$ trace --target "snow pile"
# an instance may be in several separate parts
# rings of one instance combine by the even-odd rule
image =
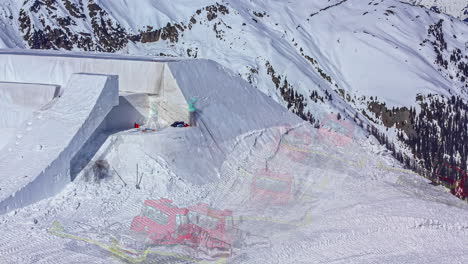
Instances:
[[[14,196],[8,201],[3,201],[3,212],[13,209],[54,193],[70,179],[74,178],[83,168],[101,144],[97,143],[103,133],[108,135],[114,132],[131,128],[133,123],[146,124],[154,117],[159,126],[168,126],[175,121],[188,121],[187,102],[194,100],[196,104],[195,120],[196,126],[188,133],[182,133],[188,139],[184,141],[172,141],[165,137],[141,145],[145,153],[157,153],[169,163],[178,176],[194,182],[206,182],[217,178],[226,153],[236,142],[236,137],[251,131],[281,125],[292,124],[291,120],[297,123],[299,119],[282,108],[279,104],[269,103],[271,99],[214,62],[205,60],[172,62],[156,61],[152,58],[136,57],[85,55],[74,53],[2,51],[0,57],[5,63],[2,78],[8,81],[48,82],[61,84],[69,76],[74,76],[63,89],[68,94],[58,99],[60,106],[52,105],[43,111],[62,112],[70,117],[67,122],[74,125],[56,128],[53,120],[45,121],[40,130],[31,131],[34,121],[24,119],[26,132],[16,129],[18,140],[10,145],[2,154],[10,159],[4,159],[4,167],[12,166],[11,158],[17,162],[22,162],[38,152],[47,152],[43,159],[38,159],[30,166],[25,166],[23,170],[9,170],[10,177],[3,180],[6,182],[17,177],[23,176],[22,180],[3,188],[4,200],[9,194]],[[86,78],[97,78],[98,75],[71,75],[81,71],[95,74],[102,73],[119,75],[120,91],[132,91],[122,93],[117,107],[112,108],[115,104],[115,91],[107,91],[114,81],[104,85],[102,82],[87,88],[90,93],[94,88],[99,98],[85,99],[86,91],[79,97],[70,95],[78,92],[87,83]],[[75,116],[66,105],[72,105],[72,100],[82,100],[86,107]],[[37,138],[49,136],[45,129],[55,130],[61,136],[53,142],[38,142]],[[71,129],[82,123],[87,132],[75,135]],[[45,188],[36,195],[37,189],[51,180],[58,183],[52,185],[57,187]],[[34,96],[37,91],[33,85],[30,93],[24,92],[19,98]],[[98,116],[91,118],[86,115],[95,115],[94,110],[84,111],[91,106],[101,111]],[[35,183],[16,195],[16,191],[24,187],[24,183]],[[28,136],[36,135],[36,140],[26,144]],[[47,118],[39,111],[35,117],[40,119]],[[197,175],[186,175],[187,171],[197,172]],[[188,149],[181,155],[177,149]],[[210,158],[199,153],[210,153]],[[65,110],[56,110],[56,107],[65,107]],[[36,176],[45,168],[42,176]],[[52,147],[69,146],[64,149]],[[65,171],[70,167],[71,173]],[[258,105],[270,106],[263,108]],[[36,101],[42,100],[37,96]]]
[[[140,160],[157,160],[164,163],[178,177],[182,178],[189,182],[200,184],[210,182],[219,178],[222,164],[225,160],[226,156],[237,142],[238,137],[251,131],[264,129],[281,125],[292,125],[301,121],[298,118],[257,90],[251,88],[249,84],[226,70],[217,63],[206,60],[185,61],[168,63],[168,67],[186,100],[196,99],[196,126],[185,130],[172,128],[159,132],[149,140],[135,135],[126,136],[123,143],[117,145],[127,148],[133,145],[138,151],[132,155],[135,164]],[[133,173],[133,165],[127,173]]]

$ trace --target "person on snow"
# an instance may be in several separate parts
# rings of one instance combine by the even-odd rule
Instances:
[[[150,115],[148,124],[148,128],[155,130],[159,129],[158,111],[157,108],[156,103],[151,103],[150,111]]]
[[[192,98],[189,103],[189,109],[188,107],[189,115],[189,126],[196,126],[196,116],[195,118],[196,110],[197,110],[194,105],[196,101],[196,99],[194,98]]]

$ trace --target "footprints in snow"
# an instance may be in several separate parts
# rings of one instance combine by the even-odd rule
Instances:
[[[15,138],[15,146],[19,146],[25,135],[32,131],[33,129],[33,121],[31,120],[26,123],[26,127],[22,131],[18,131]],[[33,150],[39,152],[40,152],[44,151],[47,147],[46,145],[42,144],[38,144],[34,146]],[[34,119],[41,120],[45,119],[44,118],[42,114],[43,113],[35,113],[34,115]],[[14,151],[14,147],[10,147],[7,149],[9,153]],[[22,156],[18,158],[22,159],[24,157]]]

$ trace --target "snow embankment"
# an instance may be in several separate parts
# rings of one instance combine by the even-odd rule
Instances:
[[[16,131],[16,142],[10,142],[0,154],[0,170],[2,174],[0,178],[0,213],[4,213],[58,193],[70,180],[69,172],[70,162],[83,145],[103,121],[112,108],[118,104],[118,76],[83,74],[73,74],[64,88],[63,94],[49,109],[41,110],[34,112],[34,117],[26,121],[23,129]]]

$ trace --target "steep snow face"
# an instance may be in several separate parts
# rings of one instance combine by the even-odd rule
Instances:
[[[11,82],[49,83],[63,86],[68,83],[70,76],[75,73],[83,72],[87,73],[119,75],[119,91],[128,92],[154,94],[162,94],[164,87],[162,84],[164,77],[164,72],[165,62],[173,60],[133,56],[116,56],[112,57],[96,54],[97,55],[68,52],[43,51],[25,50],[18,50],[2,49],[0,52],[0,79]]]
[[[422,5],[434,11],[448,14],[458,18],[462,20],[468,21],[468,5],[467,1],[463,0],[407,0],[416,5]]]
[[[220,143],[224,143],[229,144],[240,135],[247,133],[253,130],[258,130],[270,127],[289,124],[292,125],[300,121],[298,117],[285,110],[282,106],[276,103],[271,99],[257,90],[252,89],[248,82],[247,82],[215,62],[207,60],[187,60],[189,61],[173,62],[168,64],[171,72],[177,84],[183,93],[188,102],[193,98],[196,99],[196,107],[200,112],[199,116],[200,122],[197,126],[209,129],[210,135]]]

